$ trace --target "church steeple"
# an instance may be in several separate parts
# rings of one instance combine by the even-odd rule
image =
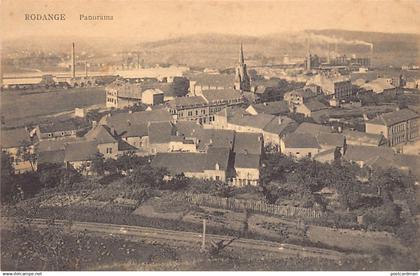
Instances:
[[[239,63],[236,69],[235,81],[235,85],[234,85],[236,90],[245,91],[250,91],[250,79],[247,73],[247,70],[246,65],[244,59],[243,48],[242,41],[240,45],[239,59]]]
[[[239,64],[241,65],[245,64],[244,63],[243,46],[242,41],[240,45],[240,49]]]

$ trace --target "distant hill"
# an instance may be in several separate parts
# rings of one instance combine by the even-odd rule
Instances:
[[[149,42],[141,42],[135,39],[121,38],[95,38],[77,37],[29,38],[3,42],[3,53],[18,53],[22,50],[69,53],[71,42],[75,40],[77,52],[89,52],[98,62],[115,64],[122,63],[124,58],[123,52],[137,52],[141,61],[150,65],[159,63],[182,64],[190,66],[213,67],[222,69],[235,66],[238,59],[238,53],[240,42],[244,45],[245,56],[249,63],[253,64],[272,62],[277,63],[281,62],[285,54],[294,57],[305,56],[306,48],[306,39],[310,36],[311,52],[320,55],[327,55],[329,46],[331,53],[336,49],[339,54],[366,56],[370,55],[370,43],[374,44],[374,60],[377,65],[389,65],[400,66],[404,64],[420,64],[420,35],[334,30],[308,30],[303,32],[278,33],[258,37],[207,33],[186,36]]]

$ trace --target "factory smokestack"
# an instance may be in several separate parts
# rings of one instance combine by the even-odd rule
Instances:
[[[373,63],[374,65],[373,61],[374,47],[373,43],[372,42],[370,45],[370,67],[373,68]]]
[[[85,77],[88,77],[88,64],[86,60],[85,63]]]
[[[331,54],[330,47],[330,43],[327,43],[328,49],[327,64],[331,64]]]
[[[76,76],[75,63],[76,65],[75,56],[75,44],[73,41],[72,46],[71,58],[72,66],[71,64],[72,68],[72,77],[75,78]]]

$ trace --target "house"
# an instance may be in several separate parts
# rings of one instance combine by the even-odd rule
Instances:
[[[382,78],[378,78],[378,79],[368,82],[360,86],[363,90],[372,92],[378,94],[384,93],[392,95],[396,95],[396,88],[392,83],[392,82],[387,79]]]
[[[346,147],[346,138],[344,135],[337,133],[320,133],[316,135],[315,136],[317,140],[317,141],[321,148],[321,151],[329,150],[331,149],[335,150],[339,150],[342,154],[344,154]]]
[[[346,137],[346,143],[349,145],[354,145],[373,146],[381,146],[385,144],[386,144],[386,140],[382,134],[375,134],[357,131],[349,130],[345,129],[347,130],[343,130],[342,134]]]
[[[250,114],[255,115],[261,114],[276,115],[284,115],[288,113],[289,111],[289,107],[287,102],[285,101],[275,101],[273,102],[255,103],[248,106],[249,107],[245,110]]]
[[[170,144],[172,136],[175,136],[175,130],[173,124],[170,122],[152,122],[148,124],[148,132],[149,154],[153,154],[165,152],[170,152]]]
[[[241,93],[232,89],[223,89],[221,90],[206,90],[202,92],[200,96],[180,97],[168,102],[167,104],[169,112],[173,115],[176,120],[187,120],[196,121],[201,124],[211,123],[214,119],[214,114],[219,111],[228,106],[239,105],[243,104],[245,100]]]
[[[69,119],[71,120],[60,121],[58,120],[47,123],[40,124],[36,128],[36,134],[39,140],[50,140],[57,139],[72,138],[76,138],[78,132],[86,129],[90,127],[85,122],[79,122],[75,119]]]
[[[234,152],[238,154],[246,154],[261,155],[263,151],[263,137],[262,135],[258,133],[240,132],[236,132],[235,137],[233,151]]]
[[[389,148],[385,147],[368,146],[352,145],[348,145],[345,153],[343,159],[357,164],[361,167],[367,166],[371,166],[376,163],[380,160],[384,160],[386,162],[391,162],[394,158],[395,154],[393,150]]]
[[[150,105],[154,105],[163,104],[164,100],[164,93],[162,90],[156,89],[148,89],[144,91],[141,96],[141,101],[143,104]]]
[[[211,148],[205,153],[191,153],[185,152],[163,153],[157,153],[151,165],[156,168],[166,168],[172,176],[183,173],[187,177],[193,177],[201,179],[216,180],[226,182],[228,177],[229,163],[230,152],[229,149],[217,148]]]
[[[284,101],[285,101],[290,105],[298,105],[302,104],[306,101],[310,99],[314,98],[318,95],[311,90],[307,89],[297,89],[285,93],[284,96]]]
[[[98,125],[87,133],[84,137],[88,141],[94,141],[97,145],[98,152],[106,159],[110,158],[115,160],[118,156],[119,146],[118,139],[116,136],[115,130],[107,126],[103,125]]]
[[[210,111],[209,110],[209,106],[203,96],[192,96],[190,97],[179,97],[172,100],[167,103],[167,108],[170,114],[172,114],[176,121],[181,120],[185,120],[196,121],[200,123],[208,123],[210,119],[209,116]]]
[[[257,186],[259,182],[259,177],[260,177],[259,173],[261,156],[258,154],[239,153],[235,153],[234,166],[235,176],[232,180],[232,184],[239,187],[247,185]]]
[[[298,113],[302,114],[306,117],[312,117],[316,114],[317,114],[321,111],[326,110],[329,108],[317,100],[315,99],[309,99],[300,104],[293,104],[291,105],[291,109],[293,113]]]
[[[275,116],[267,114],[262,114],[252,115],[248,113],[243,109],[237,108],[228,108],[217,113],[215,117],[215,120],[212,125],[216,128],[236,130],[236,132],[250,132],[263,134],[264,141],[267,145],[270,144],[275,148],[279,147],[281,137],[295,130],[297,123],[293,120],[284,116]]]
[[[137,83],[133,84],[122,80],[117,80],[112,83],[106,87],[106,106],[110,108],[120,108],[129,107],[141,103],[142,95],[144,88],[141,84]]]
[[[1,138],[0,142],[1,150],[6,153],[11,157],[11,162],[14,169],[14,172],[18,174],[34,170],[36,170],[36,166],[24,157],[25,153],[34,154],[34,149],[31,138],[28,131],[24,128],[17,128],[19,129],[1,130]]]
[[[39,169],[43,166],[49,164],[51,164],[64,165],[65,155],[65,150],[63,149],[61,150],[46,151],[38,152],[37,155],[37,168]]]
[[[419,137],[420,131],[420,115],[413,111],[409,109],[402,109],[393,112],[387,113],[382,114],[375,118],[366,122],[366,133],[382,135],[387,139],[388,145],[392,147],[401,144],[411,141]]]
[[[344,100],[352,96],[353,92],[353,88],[351,82],[351,81],[348,77],[340,75],[340,73],[333,71],[329,72],[324,72],[319,74],[315,76],[306,83],[306,85],[316,85],[320,87],[321,92],[325,95],[332,97],[339,101]]]
[[[65,145],[64,161],[67,167],[71,167],[75,169],[84,173],[89,174],[90,172],[92,161],[98,156],[99,152],[97,146],[97,141],[80,141],[78,142],[72,143]]]
[[[189,90],[192,95],[201,95],[203,91],[210,90],[215,90],[234,89],[234,82],[235,76],[228,74],[218,74],[202,73],[197,74],[193,74],[185,76],[189,79]]]
[[[307,157],[311,158],[320,152],[321,148],[315,136],[311,134],[305,133],[298,133],[294,132],[281,139],[281,153],[288,156],[292,156],[299,159]]]
[[[323,125],[305,122],[304,122],[300,124],[295,131],[295,133],[309,133],[315,135],[319,134],[320,133],[332,133],[332,128]]]

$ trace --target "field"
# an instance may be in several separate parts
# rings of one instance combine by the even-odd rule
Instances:
[[[369,257],[355,260],[350,257],[344,257],[339,260],[329,260],[321,258],[281,255],[274,253],[251,250],[238,249],[233,247],[227,247],[220,254],[211,257],[207,254],[199,252],[199,246],[179,244],[175,242],[168,242],[132,239],[124,239],[118,236],[99,236],[91,233],[57,230],[52,229],[40,231],[23,227],[12,229],[1,229],[1,245],[3,249],[1,253],[1,270],[21,271],[30,270],[62,270],[113,271],[117,270],[130,271],[161,270],[240,270],[244,271],[285,270],[406,270],[414,270],[416,266],[413,262],[396,255],[385,258]]]
[[[19,125],[25,122],[29,123],[37,117],[59,113],[73,110],[77,107],[86,107],[94,105],[103,106],[105,105],[105,91],[103,87],[95,87],[91,88],[80,88],[64,90],[65,89],[48,91],[38,89],[40,90],[12,91],[3,91],[1,95],[1,116],[3,116],[6,126],[12,126]]]

